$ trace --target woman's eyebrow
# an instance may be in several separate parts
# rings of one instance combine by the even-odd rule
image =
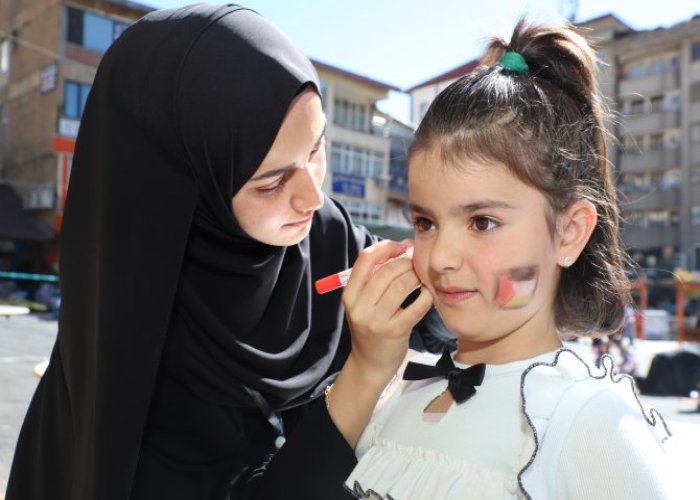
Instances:
[[[250,179],[250,181],[256,181],[279,176],[283,174],[289,170],[296,167],[296,163],[292,163],[283,167],[278,168],[264,173]],[[324,122],[324,127],[319,137],[314,145],[314,149],[318,148],[323,140],[325,136],[326,130],[326,125]]]

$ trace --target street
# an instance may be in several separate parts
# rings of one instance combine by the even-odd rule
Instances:
[[[34,373],[34,367],[48,358],[54,342],[57,329],[57,321],[33,314],[8,318],[0,317],[0,412],[0,500],[4,500],[7,479],[17,437],[25,412],[39,379]],[[696,477],[696,464],[700,454],[700,412],[695,412],[698,402],[689,398],[641,396],[644,403],[659,410],[666,420],[674,435],[672,439],[678,469],[684,471],[684,476],[690,480]],[[642,373],[648,369],[648,363],[655,352],[677,348],[676,342],[663,343],[654,341],[647,341],[640,350],[639,357]],[[578,342],[567,345],[586,359],[591,359],[590,343]]]

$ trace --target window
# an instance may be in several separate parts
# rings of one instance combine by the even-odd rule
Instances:
[[[666,99],[665,108],[666,110],[671,111],[679,110],[681,106],[681,97],[680,93],[673,93]]]
[[[379,152],[351,146],[343,144],[333,143],[331,147],[331,162],[330,160],[331,171],[336,172],[372,178],[377,178],[381,175],[384,159],[384,155]]]
[[[691,59],[694,60],[700,60],[700,41],[697,41],[692,44],[691,49]]]
[[[649,145],[648,149],[651,150],[658,150],[662,149],[663,145],[663,134],[651,134],[649,140]]]
[[[690,91],[690,100],[693,101],[700,101],[700,82],[694,82],[691,84]]]
[[[639,114],[643,113],[644,109],[644,100],[642,99],[636,99],[629,102],[629,114]]]
[[[84,109],[87,97],[89,93],[91,86],[87,84],[66,80],[64,84],[63,113],[64,117],[76,119],[80,118]]]
[[[70,7],[67,7],[67,22],[66,37],[67,41],[84,47],[88,49],[103,52],[110,46],[115,39],[119,37],[124,30],[128,27],[127,23],[116,21],[107,17],[84,11]]]
[[[348,211],[353,219],[357,221],[369,222],[377,222],[381,220],[382,216],[382,207],[378,205],[352,200],[342,200],[341,202]]]
[[[657,58],[651,61],[649,68],[649,74],[658,74],[663,73],[667,70],[667,66],[666,61],[662,58]]]
[[[651,110],[652,113],[663,111],[662,110],[664,100],[664,96],[654,96],[650,98]]]
[[[333,120],[334,124],[344,127],[362,131],[366,131],[368,128],[368,113],[366,105],[355,103],[342,99],[335,99],[334,104],[334,115]]]
[[[695,123],[690,126],[690,136],[691,142],[700,142],[700,123]]]
[[[0,43],[0,74],[5,73],[9,71],[10,59],[10,51],[11,45],[9,39],[3,39]]]
[[[643,77],[646,73],[646,68],[644,63],[638,63],[633,66],[629,67],[627,71],[627,78],[631,79]]]

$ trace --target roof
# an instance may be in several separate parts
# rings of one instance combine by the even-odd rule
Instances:
[[[474,59],[450,70],[444,73],[438,75],[430,79],[415,85],[412,87],[406,90],[406,92],[410,92],[416,89],[430,85],[440,83],[449,80],[454,80],[471,72],[476,69],[479,63],[479,59]]]
[[[23,208],[21,198],[12,187],[6,184],[0,184],[0,239],[24,241],[47,241],[51,240],[55,237],[55,233],[53,229],[29,214]]]
[[[317,70],[323,70],[335,73],[376,88],[386,90],[401,91],[401,89],[393,85],[375,80],[365,76],[360,75],[338,67],[312,59],[311,61]]]
[[[113,4],[123,6],[132,9],[144,12],[145,13],[151,12],[158,9],[154,7],[143,4],[130,0],[107,0],[107,2]]]

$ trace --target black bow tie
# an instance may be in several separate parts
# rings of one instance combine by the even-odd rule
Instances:
[[[456,403],[461,403],[467,400],[476,393],[475,386],[481,385],[485,374],[485,363],[476,364],[465,369],[459,368],[455,366],[448,350],[445,350],[440,358],[434,366],[411,362],[407,364],[403,377],[406,380],[421,380],[431,378],[446,378],[448,381],[448,389],[452,395]]]

